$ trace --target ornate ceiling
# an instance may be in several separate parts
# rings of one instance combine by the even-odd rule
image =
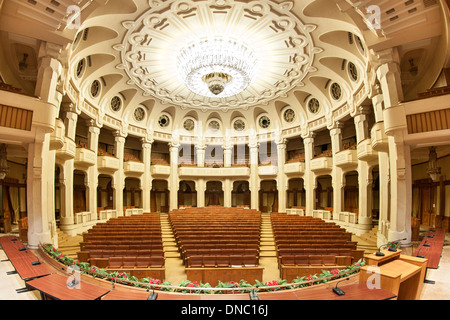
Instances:
[[[393,48],[398,49],[405,94],[409,99],[431,87],[436,81],[447,58],[448,35],[447,28],[448,15],[436,1],[406,1],[397,0],[388,2],[343,0],[303,0],[299,1],[265,0],[259,1],[213,0],[196,1],[184,0],[99,0],[78,2],[81,10],[80,27],[76,30],[64,27],[70,18],[69,7],[78,3],[69,1],[42,0],[38,1],[0,1],[1,9],[0,29],[3,48],[0,56],[13,63],[2,65],[1,74],[5,81],[17,85],[25,76],[32,82],[36,76],[40,41],[48,41],[62,46],[61,59],[66,70],[63,76],[66,100],[72,100],[87,117],[94,117],[99,123],[125,131],[131,126],[144,130],[171,133],[177,128],[185,128],[188,132],[197,125],[239,131],[252,128],[300,128],[307,124],[312,128],[325,127],[331,119],[348,116],[358,104],[367,103],[376,86],[376,68],[379,62],[379,51]],[[179,80],[176,59],[180,50],[190,44],[211,36],[234,38],[244,43],[257,55],[258,65],[255,79],[245,91],[233,97],[207,97],[194,94]],[[371,19],[365,8],[378,3],[381,15],[381,29],[369,29],[367,23]],[[20,70],[18,65],[24,58],[23,52],[27,52],[27,65],[31,68]]]

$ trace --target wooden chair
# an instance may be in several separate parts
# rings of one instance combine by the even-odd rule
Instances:
[[[108,267],[111,268],[121,268],[123,264],[123,257],[110,257],[108,261]]]
[[[136,263],[136,257],[134,256],[126,256],[125,258],[124,256],[122,262],[123,260],[122,266],[125,268],[131,268],[135,267]]]
[[[150,264],[150,257],[148,256],[139,256],[137,257],[136,258],[136,268],[149,268]]]
[[[203,256],[203,266],[206,267],[211,268],[216,267],[216,256],[214,255],[207,255]]]
[[[321,266],[323,265],[322,256],[320,255],[309,255],[309,264],[312,266]]]
[[[218,255],[216,258],[217,267],[229,267],[230,265],[230,260],[229,255]]]

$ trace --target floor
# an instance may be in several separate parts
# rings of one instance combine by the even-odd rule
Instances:
[[[426,279],[434,282],[434,284],[425,283],[421,295],[421,300],[450,300],[450,234],[446,234],[446,240],[438,269],[428,269]],[[35,291],[19,293],[16,290],[24,287],[24,283],[17,274],[7,274],[14,269],[9,261],[2,261],[8,258],[0,248],[0,300],[40,300],[39,293]],[[171,275],[169,280],[172,284],[176,284],[185,279],[185,275],[182,264],[181,259],[175,259],[176,255],[171,255],[169,250],[168,256],[173,258],[167,259],[167,274]],[[263,255],[260,260],[261,265],[267,267],[267,273],[265,270],[264,282],[277,279],[278,271],[274,266],[274,259],[269,251],[266,257]],[[412,247],[403,249],[403,253],[407,255],[412,255],[418,243],[414,243]]]

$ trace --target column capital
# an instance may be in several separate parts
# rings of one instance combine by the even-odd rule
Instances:
[[[338,121],[334,121],[328,128],[330,132],[331,135],[340,133],[340,132],[344,127],[344,123],[342,121],[336,120]]]
[[[309,131],[307,132],[302,134],[301,136],[305,143],[307,141],[311,142],[312,141],[313,143],[315,136],[316,138],[316,133],[313,131]]]
[[[69,113],[78,114],[76,104],[72,102],[62,102],[61,105],[63,111],[67,113]]]
[[[117,131],[113,131],[113,136],[115,137],[115,141],[117,142],[121,141],[119,142],[124,142],[127,136],[127,135],[123,133],[119,130],[115,130]]]

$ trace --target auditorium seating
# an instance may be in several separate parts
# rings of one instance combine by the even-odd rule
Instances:
[[[282,276],[283,274],[283,269],[291,267],[303,267],[307,268],[316,267],[332,267],[347,266],[363,257],[364,252],[361,250],[357,250],[357,243],[352,241],[352,235],[344,229],[332,222],[326,222],[322,219],[307,216],[289,215],[285,213],[271,213],[271,220],[276,244],[278,261]]]
[[[205,207],[207,208],[189,208],[173,210],[169,214],[169,218],[181,256],[187,268],[218,268],[258,266],[259,260],[259,250],[261,215],[259,211],[242,208]]]
[[[83,240],[80,244],[80,250],[78,253],[78,260],[81,262],[87,262],[100,268],[104,268],[110,271],[117,270],[123,270],[132,271],[139,268],[139,274],[145,274],[142,269],[164,268],[165,264],[161,232],[160,215],[157,213],[144,213],[143,215],[135,216],[113,218],[104,223],[100,223],[95,226],[83,234]]]

